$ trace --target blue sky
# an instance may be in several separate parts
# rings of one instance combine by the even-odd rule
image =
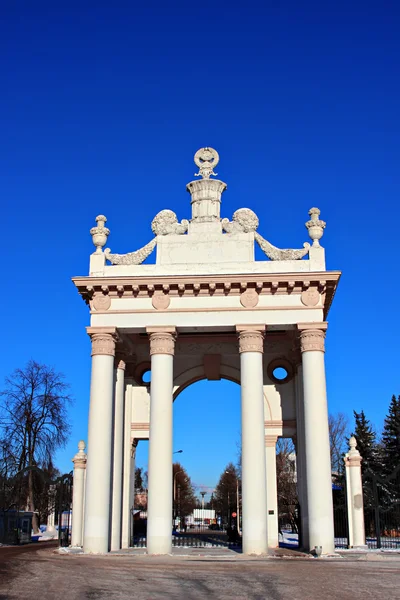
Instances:
[[[3,344],[0,379],[31,358],[55,365],[70,381],[76,402],[70,412],[74,432],[66,449],[56,459],[62,471],[69,470],[78,439],[86,438],[90,368],[90,345],[84,329],[88,322],[88,312],[69,279],[87,273],[92,244],[89,231],[97,214],[106,214],[111,232],[109,244],[113,251],[124,252],[138,248],[151,239],[150,222],[159,209],[173,208],[181,219],[190,216],[190,202],[184,185],[194,177],[193,153],[202,146],[213,146],[220,152],[219,177],[229,184],[222,205],[223,217],[245,205],[260,215],[260,233],[279,247],[300,247],[307,237],[304,225],[309,207],[319,206],[327,226],[324,238],[328,268],[344,271],[330,315],[326,357],[330,411],[364,410],[380,429],[392,393],[399,393],[399,290],[398,243],[400,183],[399,2],[259,2],[145,3],[123,2],[19,2],[3,0],[1,19],[2,92],[0,96],[0,194],[2,210]],[[188,436],[174,440],[186,448],[180,457],[194,480],[212,485],[230,457],[235,460],[239,435],[239,387],[221,384],[198,384],[181,396],[175,409],[177,424],[182,417]],[[211,456],[203,453],[210,443],[218,441]],[[146,463],[146,451],[139,451],[139,460]]]

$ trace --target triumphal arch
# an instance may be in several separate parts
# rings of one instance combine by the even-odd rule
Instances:
[[[127,254],[118,254],[105,247],[110,233],[102,214],[90,232],[96,249],[90,258],[90,276],[73,278],[74,284],[90,309],[90,326],[86,329],[92,341],[92,362],[87,463],[82,447],[74,460],[78,475],[86,465],[86,476],[79,476],[74,494],[74,541],[90,554],[129,547],[131,510],[133,500],[135,447],[140,439],[149,439],[147,549],[150,554],[171,553],[172,525],[172,403],[183,389],[201,379],[228,379],[241,384],[242,476],[242,534],[244,554],[261,554],[278,544],[277,499],[275,447],[278,436],[291,437],[296,444],[299,504],[301,512],[303,546],[310,549],[321,546],[324,554],[334,550],[331,472],[324,359],[327,316],[341,273],[326,270],[324,249],[319,245],[325,226],[317,208],[311,208],[306,226],[311,242],[298,249],[279,249],[262,235],[263,225],[251,208],[239,208],[231,218],[221,218],[221,198],[227,187],[214,171],[220,158],[213,148],[202,148],[195,154],[196,178],[185,186],[191,197],[191,217],[179,221],[173,210],[161,210],[150,224],[153,236],[146,245]],[[266,260],[255,261],[255,243],[261,248]],[[156,264],[142,263],[156,250]],[[143,375],[151,369],[151,384],[144,383]]]

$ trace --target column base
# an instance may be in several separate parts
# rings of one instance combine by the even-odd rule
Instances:
[[[349,547],[349,549],[353,550],[357,550],[364,551],[368,550],[368,546],[366,544],[364,545],[358,545]]]

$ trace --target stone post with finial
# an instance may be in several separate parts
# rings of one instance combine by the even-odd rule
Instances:
[[[187,191],[191,194],[192,216],[189,227],[189,233],[201,233],[205,231],[209,233],[222,233],[220,214],[221,197],[227,186],[226,183],[216,179],[210,179],[211,175],[216,176],[214,169],[219,161],[219,157],[218,153],[214,148],[206,147],[198,150],[193,158],[195,163],[199,168],[199,172],[194,176],[201,176],[200,180],[191,181],[187,186]]]
[[[355,437],[351,436],[349,440],[349,445],[350,449],[344,458],[346,474],[347,497],[348,509],[349,535],[349,547],[360,549],[366,549],[365,536],[364,514],[363,495],[361,468],[362,457],[356,448],[357,444]]]
[[[83,545],[83,522],[84,506],[85,484],[85,479],[87,456],[85,452],[86,444],[82,439],[78,444],[78,451],[72,460],[74,464],[73,481],[72,521],[71,546],[77,546],[79,547]]]
[[[320,219],[320,209],[314,207],[309,210],[310,220],[305,223],[309,236],[313,242],[309,251],[309,257],[311,264],[310,266],[312,271],[325,271],[326,267],[325,260],[325,249],[320,244],[320,240],[322,237],[326,226],[326,222]]]
[[[93,243],[96,248],[95,252],[90,255],[90,267],[89,269],[90,275],[103,275],[106,259],[103,248],[107,242],[108,236],[110,234],[110,230],[105,225],[107,218],[103,215],[97,215],[96,220],[97,225],[89,230]]]

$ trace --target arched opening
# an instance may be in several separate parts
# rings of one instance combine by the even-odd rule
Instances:
[[[237,505],[240,501],[240,463],[241,427],[240,386],[236,383],[226,379],[210,381],[201,378],[175,391],[173,422],[173,448],[183,452],[174,455],[173,516],[174,534],[177,538],[194,537],[207,544],[228,544],[231,526],[237,515]]]

